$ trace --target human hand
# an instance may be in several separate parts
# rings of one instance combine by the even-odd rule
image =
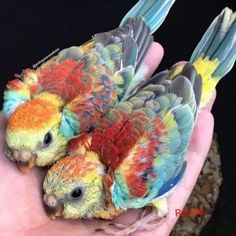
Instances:
[[[1,181],[0,188],[0,200],[2,204],[0,214],[0,235],[7,236],[16,236],[20,235],[35,236],[40,235],[45,236],[49,235],[68,236],[72,235],[81,236],[93,235],[95,228],[105,227],[108,221],[94,220],[89,221],[71,220],[66,220],[60,219],[52,222],[46,215],[43,207],[42,194],[42,183],[46,170],[44,169],[35,169],[28,175],[22,174],[13,163],[6,159],[3,153],[4,139],[4,132],[6,121],[1,113],[0,118],[0,177]],[[151,232],[137,232],[132,235],[139,236],[146,236],[155,234],[164,236],[169,234],[173,227],[177,219],[175,215],[175,209],[181,209],[186,202],[198,177],[206,156],[209,149],[213,130],[213,117],[207,109],[200,112],[187,157],[188,165],[184,179],[176,189],[175,193],[169,198],[169,213],[165,222],[155,230]],[[160,45],[155,43],[150,50],[147,56],[146,61],[149,71],[147,77],[149,77],[159,64],[163,55],[163,50]],[[121,223],[129,224],[136,220],[141,210],[132,210],[116,220]],[[103,234],[96,234],[101,236]]]

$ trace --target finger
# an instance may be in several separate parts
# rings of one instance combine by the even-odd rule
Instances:
[[[167,232],[170,232],[176,222],[178,218],[176,215],[176,209],[183,209],[192,191],[200,173],[210,148],[213,133],[214,121],[212,114],[204,110],[199,115],[194,131],[191,141],[189,149],[187,153],[187,167],[186,172],[183,179],[177,188],[174,194],[170,196],[169,201],[170,211],[168,221],[164,228],[166,230],[170,230]]]
[[[177,66],[181,66],[184,65],[189,61],[180,61],[176,63],[171,67]]]
[[[154,41],[149,49],[147,54],[144,60],[144,61],[143,65],[141,69],[143,72],[145,77],[148,78],[151,76],[159,65],[162,59],[164,54],[164,50],[162,46],[158,43]]]
[[[211,111],[212,108],[216,98],[216,90],[214,89],[212,96],[208,103],[203,109],[209,111]]]
[[[189,147],[189,152],[194,152],[201,156],[206,157],[207,154],[211,144],[213,133],[214,123],[214,119],[212,115],[209,111],[205,110],[201,110],[198,116],[196,124],[194,130]]]

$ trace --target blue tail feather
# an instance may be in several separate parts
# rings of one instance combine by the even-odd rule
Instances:
[[[219,64],[215,70],[212,75],[214,77],[221,78],[225,76],[229,72],[233,66],[236,59],[236,14],[230,9],[226,7],[215,19],[210,26],[203,36],[193,53],[189,62],[194,63],[200,56],[203,60],[205,58],[212,61],[215,60],[219,61]]]
[[[128,18],[135,17],[142,17],[151,30],[151,33],[153,33],[158,29],[165,19],[168,14],[170,9],[174,3],[176,1],[174,0],[139,0],[137,4],[133,7],[131,9],[125,16],[122,20],[120,24],[120,26],[124,24]]]

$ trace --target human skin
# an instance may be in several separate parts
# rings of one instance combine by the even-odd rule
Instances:
[[[6,120],[1,112],[0,115],[0,200],[1,204],[0,213],[0,236],[69,236],[73,235],[78,236],[88,236],[93,235],[96,228],[106,227],[109,222],[100,220],[68,220],[58,219],[53,221],[48,218],[44,210],[42,198],[43,193],[42,188],[42,183],[47,169],[34,168],[27,176],[20,172],[15,164],[9,161],[4,154],[4,144]],[[215,91],[212,99],[206,108],[200,111],[194,131],[191,140],[186,157],[187,161],[187,169],[183,179],[168,200],[169,206],[169,213],[164,222],[159,227],[152,231],[148,232],[141,231],[133,233],[132,236],[150,236],[157,235],[166,236],[170,233],[178,219],[175,214],[175,209],[182,209],[189,197],[200,173],[210,147],[213,132],[214,120],[210,111],[215,98]],[[147,65],[149,70],[148,77],[152,74],[159,64],[163,56],[163,48],[157,43],[153,43],[145,60],[145,64]],[[140,214],[141,210],[130,210],[124,215],[116,219],[116,222],[127,224],[134,222]],[[101,236],[104,235],[100,232],[94,235]]]

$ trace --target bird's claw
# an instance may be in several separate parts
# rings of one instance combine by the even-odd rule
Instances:
[[[136,231],[140,231],[144,230],[146,231],[150,231],[154,229],[164,222],[167,219],[165,218],[160,218],[155,210],[151,211],[149,214],[135,222],[135,223],[129,226],[124,225],[117,223],[111,223],[105,228],[100,228],[94,231],[98,232],[102,232],[103,234],[115,236],[127,236]]]

